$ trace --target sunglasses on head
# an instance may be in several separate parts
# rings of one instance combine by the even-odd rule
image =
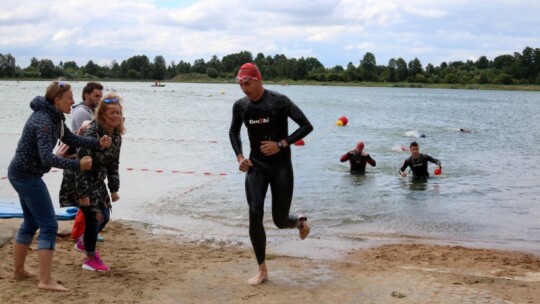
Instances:
[[[119,103],[119,99],[117,98],[113,98],[109,99],[104,99],[103,102],[107,104],[112,103]]]
[[[60,87],[64,87],[65,86],[65,82],[63,81],[57,81],[56,84]]]
[[[253,79],[258,80],[258,78],[246,75],[242,76],[237,76],[236,78],[236,82],[239,83],[241,82],[244,83],[248,81]]]

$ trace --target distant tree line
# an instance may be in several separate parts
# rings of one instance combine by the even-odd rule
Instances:
[[[256,62],[266,80],[303,80],[323,82],[368,82],[454,84],[500,84],[504,85],[517,84],[523,85],[532,84],[540,84],[540,48],[526,47],[522,52],[497,56],[492,61],[483,56],[475,61],[470,60],[464,61],[442,62],[438,67],[430,63],[424,67],[417,57],[407,62],[402,58],[393,58],[385,65],[377,65],[375,55],[367,51],[357,65],[350,61],[346,67],[339,65],[327,69],[318,59],[312,57],[288,58],[282,54],[269,56],[259,53],[254,58],[251,52],[247,51],[227,55],[220,59],[215,54],[208,62],[201,58],[191,63],[181,60],[177,63],[172,61],[168,66],[163,56],[156,56],[152,62],[146,55],[137,55],[121,62],[113,61],[110,65],[100,66],[91,60],[83,67],[72,61],[60,62],[57,66],[49,59],[32,58],[29,67],[20,68],[11,54],[0,54],[0,78],[39,78],[48,79],[62,77],[69,79],[87,79],[91,78],[104,79],[153,80],[170,80],[183,75],[203,74],[213,79],[231,79],[236,73],[239,66],[246,62]]]

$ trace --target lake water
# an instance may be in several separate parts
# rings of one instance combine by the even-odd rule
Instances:
[[[540,92],[522,92],[397,88],[377,88],[267,85],[266,88],[284,93],[300,106],[316,129],[305,139],[305,146],[292,146],[295,175],[295,188],[292,212],[307,214],[313,227],[309,240],[298,242],[297,230],[277,230],[271,221],[270,194],[267,198],[265,216],[269,248],[272,252],[321,258],[332,257],[351,249],[393,242],[431,242],[491,248],[520,250],[540,254]],[[120,201],[114,205],[112,218],[146,222],[154,233],[171,233],[190,240],[219,241],[249,245],[247,226],[248,211],[244,189],[244,174],[239,171],[228,137],[232,105],[243,94],[236,84],[188,84],[166,83],[166,87],[154,88],[148,83],[103,82],[107,90],[116,90],[124,99],[127,132],[122,149]],[[28,103],[35,95],[43,95],[49,82],[27,82],[1,81],[0,86],[0,178],[5,176],[23,126],[30,112]],[[442,160],[443,174],[422,183],[398,176],[397,171],[409,154],[400,150],[414,140],[419,143],[421,152]],[[366,176],[350,176],[347,163],[339,163],[339,157],[361,140],[365,142],[367,150],[377,162],[376,168],[368,167]],[[53,201],[57,203],[61,170],[45,175]],[[18,197],[6,179],[0,181],[0,200],[15,201]],[[343,115],[350,119],[347,127],[336,127],[336,120]],[[84,83],[72,83],[77,103]],[[249,149],[246,132],[243,126],[244,149]],[[460,133],[459,128],[472,129],[475,133]],[[425,134],[426,138],[415,138],[414,134]],[[297,127],[291,120],[289,130]],[[430,163],[431,174],[435,167]]]

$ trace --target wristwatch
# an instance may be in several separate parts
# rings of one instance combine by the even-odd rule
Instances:
[[[283,148],[283,145],[281,141],[278,141],[277,144],[278,148],[281,149]]]

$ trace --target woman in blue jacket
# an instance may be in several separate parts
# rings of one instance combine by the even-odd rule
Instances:
[[[31,243],[37,230],[40,229],[37,245],[39,268],[39,281],[38,288],[60,291],[69,290],[51,277],[52,261],[58,225],[51,198],[42,177],[46,173],[53,167],[76,170],[90,170],[92,163],[92,158],[88,157],[79,160],[63,158],[54,154],[53,150],[59,139],[69,146],[93,148],[101,147],[108,148],[111,144],[111,138],[105,135],[99,139],[75,136],[66,126],[64,113],[69,114],[74,103],[73,96],[70,85],[61,81],[55,81],[48,86],[45,96],[35,97],[30,104],[33,112],[26,122],[14,156],[8,168],[8,179],[18,194],[23,212],[23,221],[17,233],[14,249],[14,279],[23,279],[33,276],[30,272],[26,271],[24,264]]]

